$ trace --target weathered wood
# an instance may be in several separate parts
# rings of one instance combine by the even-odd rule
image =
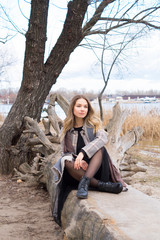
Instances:
[[[135,128],[128,132],[123,136],[121,136],[122,126],[125,120],[129,113],[128,110],[122,110],[119,103],[115,103],[117,104],[113,107],[113,115],[109,122],[105,128],[105,129],[108,133],[108,142],[106,146],[110,156],[111,156],[112,160],[114,164],[117,168],[118,170],[120,167],[120,165],[124,157],[125,152],[132,146],[139,141],[140,136],[143,134],[143,129],[139,127]]]
[[[38,137],[41,143],[48,149],[53,150],[54,153],[55,151],[55,149],[54,149],[52,144],[45,135],[45,134],[40,128],[38,125],[38,123],[36,121],[29,117],[25,117],[24,119],[26,122],[26,126],[27,130],[22,131],[25,133],[35,133]]]
[[[19,166],[19,171],[23,174],[30,173],[31,171],[31,166],[26,162],[24,163]]]
[[[42,121],[43,125],[45,130],[44,129],[44,134],[47,135],[51,134],[50,131],[50,120],[48,119],[44,119],[43,117]]]
[[[57,135],[58,137],[59,135],[61,127],[62,129],[63,123],[63,122],[60,117],[56,114],[55,107],[56,102],[58,103],[61,108],[62,108],[65,113],[67,113],[69,105],[69,103],[64,97],[60,95],[55,93],[56,94],[51,94],[50,96],[49,105],[48,103],[48,108],[43,110],[48,113],[48,115],[49,123],[51,124]],[[49,128],[48,130],[49,125],[45,126],[46,132],[50,133]],[[47,126],[47,130],[46,128]]]
[[[38,137],[33,137],[35,138],[29,138],[28,141],[29,146],[30,145],[35,145],[33,146],[40,144],[41,142]],[[50,135],[52,136],[48,135],[50,136],[46,136],[51,143],[59,143],[60,145],[60,140],[59,136],[54,136]]]
[[[59,105],[63,110],[67,116],[68,109],[69,107],[69,103],[68,100],[63,97],[62,95],[58,94],[56,96],[56,100]]]
[[[69,105],[67,100],[63,97],[54,93],[50,97],[48,108],[44,110],[48,113],[48,119],[43,119],[42,121],[43,127],[34,120],[25,116],[26,128],[23,134],[30,133],[27,143],[31,148],[32,152],[36,153],[36,157],[34,158],[33,163],[30,174],[35,174],[35,171],[40,171],[39,173],[43,182],[47,181],[47,177],[45,175],[45,167],[48,162],[50,162],[52,166],[60,156],[60,129],[62,126],[63,122],[57,115],[55,111],[55,102],[59,103],[64,111],[65,110],[66,113]],[[105,129],[108,133],[108,142],[106,146],[108,152],[114,164],[120,171],[123,178],[129,183],[130,177],[139,171],[146,171],[145,166],[141,166],[138,162],[133,159],[130,159],[127,154],[127,150],[132,146],[138,142],[139,138],[143,133],[143,130],[139,127],[133,129],[125,134],[126,135],[121,136],[121,132],[122,126],[129,112],[126,110],[121,110],[119,103],[117,103],[113,108],[113,115]],[[53,131],[51,130],[51,126],[55,130]]]

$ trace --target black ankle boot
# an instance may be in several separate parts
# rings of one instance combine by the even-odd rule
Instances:
[[[89,178],[85,176],[83,176],[80,182],[79,182],[77,194],[76,195],[78,198],[85,199],[88,197],[88,187],[90,183],[90,178]]]
[[[104,192],[114,193],[118,194],[119,193],[123,190],[123,186],[121,182],[114,183],[110,182],[103,182],[99,181],[98,184],[98,190]]]

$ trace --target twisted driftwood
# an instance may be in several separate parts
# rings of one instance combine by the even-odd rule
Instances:
[[[39,182],[46,183],[46,175],[45,168],[49,162],[51,166],[60,158],[60,140],[59,136],[63,123],[62,119],[56,114],[55,109],[55,103],[57,102],[66,114],[68,109],[69,103],[62,95],[52,94],[47,109],[43,110],[47,112],[48,116],[47,118],[43,118],[41,124],[39,124],[34,120],[28,117],[25,117],[26,129],[24,132],[25,135],[28,134],[28,139],[27,144],[35,154],[31,168],[28,163],[24,163],[19,167],[19,171],[15,169],[15,177],[28,181],[32,182]],[[113,116],[110,120],[105,129],[108,133],[108,142],[106,147],[116,167],[120,170],[122,175],[126,181],[134,174],[139,171],[147,171],[144,167],[139,165],[137,162],[129,157],[126,152],[132,146],[137,143],[140,137],[143,133],[143,130],[139,127],[135,128],[128,132],[123,136],[121,136],[121,132],[122,126],[128,114],[128,110],[121,110],[119,103],[117,103],[113,108]]]

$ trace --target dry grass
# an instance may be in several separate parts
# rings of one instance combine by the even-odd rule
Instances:
[[[4,120],[4,116],[0,114],[0,122],[3,122]]]
[[[104,126],[106,126],[111,118],[112,118],[112,111],[110,110],[106,111],[103,112],[103,117],[104,121],[103,122]]]
[[[151,111],[146,115],[142,114],[138,111],[135,108],[129,115],[126,119],[122,127],[122,134],[124,134],[128,131],[135,127],[139,126],[143,128],[144,130],[143,138],[145,139],[149,139],[156,140],[160,138],[160,115],[156,112],[156,108]],[[104,113],[104,125],[106,125],[111,117],[112,117],[112,112],[110,111],[108,111]]]
[[[143,138],[145,139],[149,139],[154,140],[160,139],[160,116],[157,112],[155,108],[146,115],[141,114],[140,112],[135,109],[129,114],[129,115],[126,119],[122,127],[122,133],[123,135],[128,131],[135,127],[139,126],[143,128],[144,130]],[[104,126],[106,126],[109,121],[112,117],[112,111],[109,110],[104,112]],[[4,116],[0,115],[0,125],[4,120]]]

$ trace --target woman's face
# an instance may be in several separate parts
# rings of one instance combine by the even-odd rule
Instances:
[[[88,104],[86,100],[82,98],[81,98],[77,100],[74,106],[73,112],[75,117],[80,118],[85,118],[88,112]]]

